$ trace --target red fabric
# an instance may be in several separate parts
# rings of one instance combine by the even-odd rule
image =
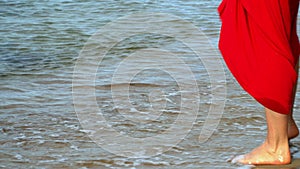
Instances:
[[[299,56],[299,43],[296,30],[296,24],[299,0],[223,0],[218,9],[222,23],[220,35],[219,48],[228,67],[241,86],[253,97],[264,106],[279,113],[286,114],[290,113],[293,103],[293,90],[294,86],[297,82],[297,75],[295,69]]]

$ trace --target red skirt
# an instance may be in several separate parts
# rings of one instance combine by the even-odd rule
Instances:
[[[220,35],[219,47],[225,61],[229,69],[240,84],[251,96],[264,106],[276,112],[283,114],[289,114],[292,109],[294,98],[293,93],[294,87],[297,82],[297,73],[295,69],[298,62],[299,54],[300,50],[296,27],[299,0],[223,0],[218,9],[222,23]]]

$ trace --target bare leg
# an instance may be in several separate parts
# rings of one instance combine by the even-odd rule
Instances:
[[[291,139],[292,139],[298,136],[299,134],[299,130],[293,118],[293,116],[291,112],[289,116],[288,127],[288,138]]]
[[[299,130],[293,118],[293,109],[289,115],[280,114],[271,110],[266,108],[266,115],[268,130],[267,137],[264,143],[260,146],[255,149],[251,152],[245,155],[238,156],[232,160],[233,163],[252,164],[256,165],[263,164],[289,164],[291,161],[291,157],[289,147],[288,140],[297,137],[299,134]],[[297,83],[294,88],[293,103],[294,101],[297,87]],[[295,68],[298,75],[298,67],[299,63],[298,62]]]
[[[288,130],[288,138],[291,139],[292,139],[298,136],[299,134],[299,130],[296,124],[294,119],[293,118],[293,109],[292,109],[290,114],[289,115]],[[297,82],[296,85],[294,87],[293,96],[293,100],[294,98],[293,103],[295,100],[296,93],[297,87]],[[296,65],[295,69],[297,74],[298,74],[299,70],[299,61]]]
[[[291,162],[291,158],[288,141],[288,124],[289,116],[277,113],[269,109],[266,109],[266,115],[268,130],[267,137],[264,143],[260,146],[248,154],[236,157],[231,161],[235,163],[250,164],[256,165],[259,164],[288,164]]]

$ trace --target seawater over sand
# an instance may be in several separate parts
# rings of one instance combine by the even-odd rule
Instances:
[[[194,73],[200,93],[199,110],[192,129],[182,141],[163,154],[148,158],[132,158],[122,157],[111,153],[101,148],[88,136],[89,131],[82,127],[74,109],[72,97],[72,82],[74,66],[81,50],[90,37],[104,25],[115,20],[120,17],[139,12],[157,12],[175,15],[192,23],[206,34],[213,46],[217,47],[217,43],[220,24],[216,9],[220,1],[214,0],[188,1],[151,1],[147,0],[125,1],[94,1],[57,0],[53,1],[0,1],[0,36],[0,108],[0,167],[5,168],[151,168],[232,168],[239,167],[226,162],[231,156],[249,151],[263,141],[266,130],[262,108],[240,88],[228,72],[226,68],[227,88],[226,106],[221,120],[213,135],[207,142],[200,144],[198,138],[211,103],[211,93],[209,77],[202,62],[180,43],[170,37],[153,34],[136,35],[125,40],[118,44],[108,53],[99,67],[96,79],[96,95],[97,103],[108,121],[116,130],[127,134],[132,137],[149,137],[159,134],[171,124],[179,114],[178,107],[180,100],[177,82],[166,72],[159,70],[145,70],[136,75],[129,87],[131,104],[135,106],[130,110],[133,114],[139,111],[145,112],[140,120],[148,124],[136,127],[135,123],[124,119],[117,111],[128,108],[116,105],[112,101],[110,80],[115,69],[120,62],[134,52],[144,48],[159,48],[169,49],[180,55]],[[151,107],[151,98],[158,110],[163,110],[164,114],[160,119],[152,120],[152,114],[146,111]],[[294,154],[295,158],[300,158],[297,147],[300,146],[299,139],[295,139]],[[121,90],[128,88],[128,84],[122,83],[112,85],[116,89]],[[300,119],[299,110],[299,98],[297,97],[295,112],[296,119]],[[168,105],[168,109],[162,108],[160,103]],[[126,115],[131,119],[138,119],[133,115]],[[151,58],[144,62],[152,62]],[[210,56],[217,58],[221,56]]]

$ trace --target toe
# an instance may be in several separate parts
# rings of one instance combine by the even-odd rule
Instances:
[[[231,159],[231,163],[236,164],[243,164],[243,161],[245,157],[245,155],[239,155],[237,156],[236,156]]]

